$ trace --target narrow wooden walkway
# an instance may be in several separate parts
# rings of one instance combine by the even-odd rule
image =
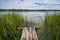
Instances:
[[[35,28],[33,27],[31,27],[27,28],[29,27],[25,27],[22,29],[22,33],[21,40],[38,40],[38,39]]]

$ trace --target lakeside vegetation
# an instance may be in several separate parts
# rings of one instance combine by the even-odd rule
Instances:
[[[60,40],[60,14],[57,14],[56,11],[54,15],[50,15],[46,16],[44,24],[45,28],[44,34],[45,36],[45,40]]]
[[[11,14],[8,13],[8,14],[3,14],[3,15],[0,15],[0,40],[20,40],[21,37],[21,28],[25,21],[25,25],[24,26],[26,26],[29,22],[27,22],[27,17],[26,17],[26,20],[24,21],[23,17],[20,14],[11,13]],[[39,36],[39,40],[60,40],[60,13],[58,14],[55,12],[55,14],[52,15],[48,15],[48,13],[46,12],[45,20],[44,20],[43,24],[41,26],[39,26],[39,30],[38,30],[39,33],[38,33],[39,35],[38,36]],[[31,26],[31,23],[30,23]],[[42,32],[44,32],[42,33]],[[41,34],[43,34],[41,35]],[[33,23],[32,24],[33,24]],[[38,26],[38,25],[37,25]],[[42,27],[43,27],[43,28]],[[41,28],[42,28],[42,29]]]
[[[40,9],[42,10],[36,9],[37,10],[33,9],[0,9],[0,11],[3,11],[1,12],[6,11],[17,12],[28,12],[37,11],[41,12],[39,11],[60,11],[60,10],[52,10]]]
[[[20,33],[21,30],[18,30],[18,26],[20,29],[23,23],[23,19],[20,15],[12,13],[13,14],[6,14],[0,15],[0,40],[19,40],[21,34],[17,34]]]

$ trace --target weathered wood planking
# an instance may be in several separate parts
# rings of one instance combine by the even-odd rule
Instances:
[[[38,40],[38,38],[34,27],[25,27],[22,29],[22,33],[21,40]]]

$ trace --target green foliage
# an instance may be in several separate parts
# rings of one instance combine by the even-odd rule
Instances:
[[[60,40],[60,14],[53,14],[55,15],[50,15],[46,16],[44,26],[45,24],[45,31],[44,36],[45,34],[45,40]]]
[[[23,26],[28,27],[29,26],[29,27],[32,26],[34,23],[30,21],[29,23],[26,15],[25,21],[23,18],[20,14],[11,13],[11,14],[3,14],[3,15],[0,15],[0,40],[20,40],[21,37],[21,26],[23,25]],[[40,32],[38,33],[39,34],[38,37],[39,37],[39,40],[41,39],[41,40],[60,40],[60,14],[56,14],[56,11],[54,15],[48,15],[48,12],[46,11],[46,16],[44,21],[44,23],[43,20],[42,21],[41,25],[39,26],[39,25],[37,25],[39,29],[38,31]],[[44,28],[46,28],[44,29]],[[32,19],[31,20],[32,20]],[[40,30],[40,31],[39,30]],[[42,33],[41,32],[42,32]]]
[[[18,30],[18,26],[20,29],[23,24],[23,20],[22,16],[21,16],[17,14],[11,13],[13,14],[6,14],[0,15],[0,40],[19,40],[20,38],[19,34],[20,36],[21,34],[21,30]]]

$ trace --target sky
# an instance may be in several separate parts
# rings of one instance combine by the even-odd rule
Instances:
[[[0,9],[55,9],[60,10],[60,0],[0,0]]]

